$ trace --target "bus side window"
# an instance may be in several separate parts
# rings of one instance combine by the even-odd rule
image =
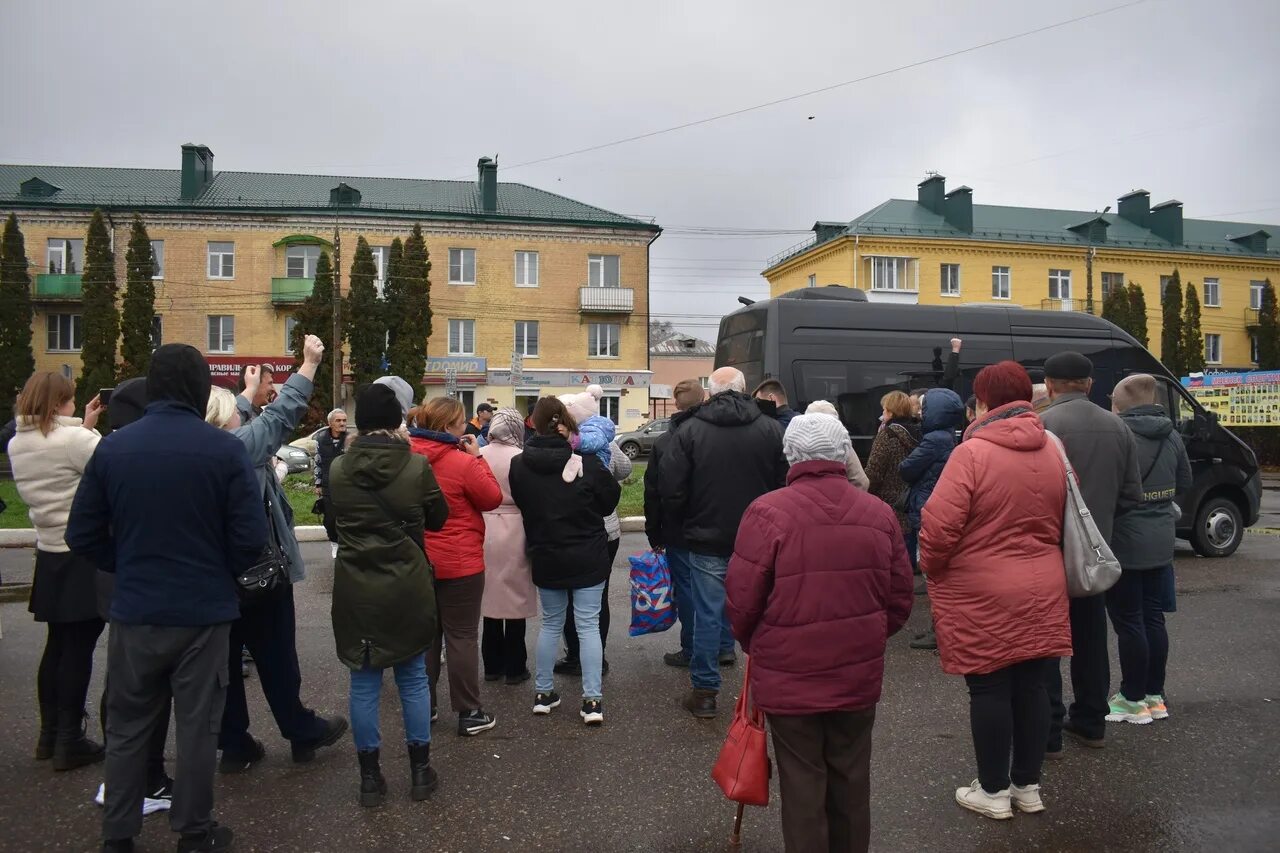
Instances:
[[[1169,381],[1161,379],[1159,383],[1158,397],[1157,401],[1165,410],[1180,433],[1187,436],[1191,434],[1194,428],[1194,409],[1179,390]]]

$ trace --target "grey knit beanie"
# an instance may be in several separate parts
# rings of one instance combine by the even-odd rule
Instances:
[[[792,466],[801,462],[818,460],[845,463],[852,449],[848,432],[839,420],[823,414],[804,414],[792,419],[785,432],[783,448],[788,461]]]

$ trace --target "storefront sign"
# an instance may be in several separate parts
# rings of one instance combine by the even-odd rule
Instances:
[[[213,384],[229,387],[237,386],[242,369],[248,365],[263,365],[269,368],[275,380],[280,382],[295,370],[295,363],[292,358],[273,356],[256,357],[252,356],[206,356]]]
[[[480,384],[486,381],[487,361],[485,357],[462,356],[448,356],[444,357],[429,357],[426,362],[424,382],[429,385],[447,385],[447,376],[452,375],[457,384]]]
[[[495,370],[489,370],[489,385],[514,385],[518,387],[544,387],[587,386],[596,383],[605,389],[648,388],[651,373],[646,371],[636,372],[617,371],[613,372],[536,370],[526,370],[512,382],[513,373],[509,370]]]

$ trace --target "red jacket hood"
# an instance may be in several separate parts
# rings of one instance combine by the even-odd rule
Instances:
[[[965,434],[965,439],[981,439],[1013,450],[1024,451],[1036,451],[1043,447],[1047,439],[1044,425],[1029,403],[1022,401],[1010,403],[988,412],[986,416],[972,424]]]

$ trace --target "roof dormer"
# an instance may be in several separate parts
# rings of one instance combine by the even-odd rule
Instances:
[[[63,189],[36,176],[33,177],[21,183],[20,188],[20,193],[22,197],[41,198],[46,198],[51,197]]]

